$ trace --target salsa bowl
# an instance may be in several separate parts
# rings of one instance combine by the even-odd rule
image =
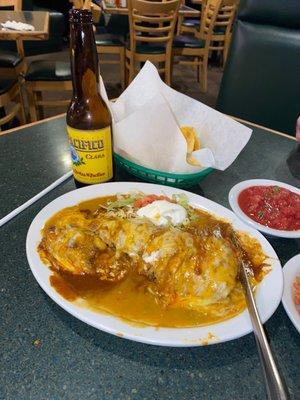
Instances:
[[[275,186],[279,188],[287,189],[292,192],[300,195],[300,190],[293,186],[288,184],[272,180],[262,179],[253,179],[240,182],[231,189],[229,193],[229,202],[232,209],[235,214],[244,222],[250,226],[270,236],[286,238],[294,238],[292,239],[300,238],[300,230],[284,230],[274,229],[259,223],[254,220],[247,215],[241,208],[239,204],[239,196],[241,192],[248,188],[255,186]]]

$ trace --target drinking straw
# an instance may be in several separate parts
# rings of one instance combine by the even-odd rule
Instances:
[[[30,206],[49,192],[55,188],[70,177],[72,176],[72,171],[69,171],[40,192],[36,195],[18,207],[2,218],[0,220],[0,227],[2,226],[20,213]]]

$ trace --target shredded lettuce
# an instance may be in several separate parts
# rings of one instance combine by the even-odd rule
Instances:
[[[197,220],[198,218],[199,220],[199,216],[193,211],[191,211],[188,213],[188,217],[191,222],[193,222]]]
[[[172,196],[172,200],[176,201],[178,204],[185,208],[188,208],[189,204],[189,202],[187,196],[183,193],[179,193],[181,194],[173,194]]]
[[[131,195],[124,197],[124,196],[120,194],[117,196],[117,200],[112,202],[108,203],[107,210],[111,211],[115,209],[120,208],[131,205],[139,198],[147,197],[148,195],[143,194],[141,197],[141,193],[132,193]],[[189,208],[189,203],[188,199],[186,195],[182,193],[178,194],[173,194],[172,196],[172,200],[187,209]]]
[[[136,197],[131,196],[129,197],[121,198],[108,204],[107,210],[110,211],[116,208],[119,208],[133,204],[136,199]]]

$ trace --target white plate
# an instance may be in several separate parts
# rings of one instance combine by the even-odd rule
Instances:
[[[292,290],[293,290],[292,286],[296,276],[300,276],[300,253],[287,262],[283,268],[284,280],[284,288],[282,300],[283,305],[290,319],[300,334],[300,315],[296,308],[296,307],[293,301]]]
[[[128,324],[124,321],[113,316],[97,313],[69,302],[59,295],[49,284],[50,270],[41,262],[37,250],[37,246],[41,239],[41,230],[48,219],[58,211],[65,207],[74,205],[82,201],[119,192],[125,193],[134,189],[147,193],[171,195],[175,193],[185,193],[188,197],[191,204],[202,209],[213,213],[232,222],[235,229],[247,232],[259,240],[272,268],[270,272],[259,285],[257,289],[256,299],[259,312],[263,322],[269,319],[280,303],[283,287],[282,269],[276,253],[266,239],[257,231],[248,227],[243,223],[229,210],[203,197],[179,189],[146,183],[122,182],[90,186],[70,192],[54,200],[38,213],[30,226],[27,237],[26,248],[28,261],[33,274],[41,287],[53,300],[65,310],[77,318],[98,329],[132,340],[151,344],[167,346],[194,346],[222,342],[241,337],[252,331],[252,325],[247,311],[229,320],[209,326],[192,328],[170,328],[138,327]]]
[[[238,201],[238,197],[241,191],[249,187],[254,186],[273,186],[275,185],[289,190],[300,195],[300,190],[293,186],[288,184],[271,180],[263,179],[255,179],[251,180],[243,181],[236,185],[230,190],[229,195],[229,202],[232,209],[237,216],[252,227],[268,235],[273,236],[287,238],[300,238],[300,230],[294,231],[289,231],[273,229],[265,226],[256,222],[249,217],[243,212],[239,206]]]

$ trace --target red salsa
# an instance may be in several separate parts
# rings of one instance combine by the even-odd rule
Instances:
[[[297,194],[287,189],[277,186],[253,186],[243,190],[238,196],[238,203],[242,211],[253,220],[270,228],[281,230],[287,230],[291,231],[300,229],[300,195]]]

